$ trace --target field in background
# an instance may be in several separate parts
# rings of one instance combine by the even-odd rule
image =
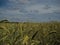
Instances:
[[[42,23],[31,23],[27,22],[19,23],[15,22],[17,23],[9,22],[7,23],[3,22],[1,23],[0,21],[0,45],[60,45],[60,22],[56,22]]]

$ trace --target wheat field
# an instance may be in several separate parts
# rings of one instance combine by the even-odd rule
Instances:
[[[36,23],[22,22],[6,22],[8,23],[2,22],[4,23],[0,23],[0,45],[60,45],[60,22],[55,22],[41,23]]]

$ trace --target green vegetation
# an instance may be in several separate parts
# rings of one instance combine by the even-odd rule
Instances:
[[[55,22],[41,23],[34,23],[24,22],[23,23],[19,22],[21,23],[15,22],[16,23],[12,22],[0,22],[0,45],[60,45],[60,22]]]

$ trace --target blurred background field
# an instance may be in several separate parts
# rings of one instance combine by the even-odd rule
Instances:
[[[27,22],[2,22],[4,21],[0,22],[0,45],[60,45],[60,22],[49,22],[37,23],[33,23],[29,22],[31,23]]]

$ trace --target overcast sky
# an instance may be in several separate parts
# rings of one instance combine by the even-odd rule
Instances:
[[[26,21],[31,21],[36,22],[49,21],[60,21],[60,0],[0,0],[0,20],[7,19],[10,21],[16,21],[14,22],[19,21],[17,22]]]

